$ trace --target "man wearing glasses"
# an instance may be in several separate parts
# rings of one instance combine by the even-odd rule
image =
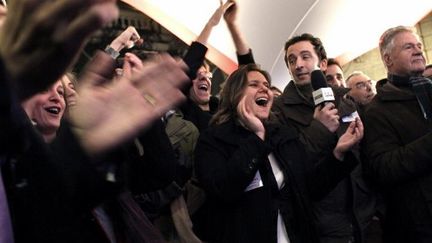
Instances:
[[[347,87],[351,89],[348,93],[348,94],[355,102],[361,106],[367,105],[372,99],[375,95],[374,89],[373,88],[373,84],[371,79],[361,71],[356,71],[351,74],[348,77],[346,81]]]

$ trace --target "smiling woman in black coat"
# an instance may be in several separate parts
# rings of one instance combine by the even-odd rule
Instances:
[[[361,121],[353,122],[341,138],[333,151],[333,155],[319,161],[310,157],[295,130],[287,126],[272,125],[267,123],[273,101],[273,94],[270,90],[270,76],[253,63],[241,67],[230,75],[221,94],[220,109],[212,121],[212,126],[205,132],[201,134],[196,150],[196,171],[199,181],[206,192],[209,211],[203,237],[209,242],[237,243],[266,242],[319,242],[313,223],[310,202],[326,195],[355,165],[346,161],[355,161],[347,151],[363,137],[363,129]]]

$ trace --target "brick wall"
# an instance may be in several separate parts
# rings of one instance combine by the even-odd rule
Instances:
[[[345,77],[354,71],[362,71],[372,78],[374,80],[378,80],[386,77],[386,70],[381,60],[380,54],[378,48],[374,48],[374,49],[358,57],[344,65],[343,66],[344,73]],[[428,64],[432,63],[432,13],[431,13],[420,21],[416,26],[417,31],[423,43],[424,47],[426,60]]]
[[[432,63],[432,13],[431,13],[421,21],[419,23],[416,27],[417,27],[418,34],[419,34],[422,39],[423,45],[424,43],[424,48],[427,62],[428,64]]]

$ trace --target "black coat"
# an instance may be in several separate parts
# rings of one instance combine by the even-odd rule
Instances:
[[[89,158],[67,126],[62,126],[53,143],[49,146],[36,131],[20,105],[13,89],[8,84],[0,63],[0,157],[1,172],[5,186],[12,224],[16,243],[25,242],[47,243],[52,242],[106,242],[106,238],[102,234],[98,225],[91,220],[89,212],[96,206],[107,199],[112,199],[123,188],[121,184],[108,182],[105,178],[105,174],[98,170],[94,163],[94,158]],[[157,176],[159,180],[152,180],[152,184],[146,183],[145,188],[155,188],[157,183],[169,183],[173,177],[166,173],[169,161],[163,161],[166,163],[156,163],[156,167],[146,168],[145,172]],[[160,151],[156,156],[160,159],[169,157],[166,151]],[[162,142],[158,143],[153,143],[154,147]]]
[[[424,119],[421,109],[414,94],[409,87],[396,87],[385,79],[377,83],[377,94],[366,110],[364,118],[365,130],[362,153],[365,158],[363,166],[369,176],[383,191],[387,208],[384,234],[388,242],[431,242],[432,228],[432,138],[431,132],[432,124]],[[424,226],[429,235],[426,241],[420,241],[421,236],[417,230]]]
[[[275,99],[272,110],[276,116],[278,122],[282,124],[290,124],[296,128],[312,142],[308,144],[314,152],[315,152],[319,155],[323,155],[330,152],[336,143],[337,139],[337,136],[329,131],[322,123],[315,119],[313,117],[315,106],[311,97],[307,100],[301,97],[293,81],[291,81],[285,88],[282,95]],[[356,110],[355,104],[350,100],[343,98],[343,97],[348,90],[344,88],[332,88],[335,95],[335,104],[340,114],[338,114],[341,118],[352,113]],[[342,134],[345,130],[347,126],[341,124],[341,126],[338,130],[338,134]]]
[[[55,154],[37,133],[22,109],[14,88],[9,82],[0,59],[0,162],[2,175],[5,186],[9,208],[14,234],[15,242],[85,242],[86,235],[88,229],[81,222],[77,213],[92,207],[96,202],[117,189],[104,183],[93,168],[87,157],[73,136],[67,136],[53,144]],[[27,93],[35,93],[40,90],[34,90],[29,84]]]
[[[377,194],[364,180],[361,166],[358,166],[352,173],[338,184],[335,189],[319,202],[315,203],[315,213],[317,217],[316,223],[322,237],[333,238],[340,238],[344,237],[349,238],[354,234],[357,241],[363,242],[365,230],[368,226],[379,207],[382,207],[378,199]],[[313,118],[315,106],[311,97],[307,100],[299,95],[299,91],[292,80],[285,88],[282,95],[275,100],[272,109],[278,122],[282,124],[288,124],[295,127],[302,135],[305,140],[308,147],[318,157],[325,156],[331,151],[336,142],[337,137],[332,133],[321,123]],[[350,99],[344,98],[349,89],[343,88],[333,88],[335,99],[335,103],[341,118],[354,112],[356,109],[355,103]],[[237,56],[239,64],[255,63],[251,50],[246,54]],[[336,133],[339,135],[343,134],[349,123],[342,123]]]
[[[280,210],[287,228],[287,232],[291,242],[318,242],[318,236],[315,228],[310,204],[312,199],[320,199],[334,187],[340,179],[348,174],[355,164],[337,161],[334,157],[330,157],[321,163],[311,161],[302,143],[299,142],[297,134],[294,129],[287,127],[278,127],[268,126],[265,142],[249,131],[231,121],[218,126],[212,127],[201,135],[196,150],[196,173],[208,197],[209,216],[207,224],[207,236],[205,240],[212,242],[234,242],[238,243],[247,242],[277,242],[277,233],[276,229],[278,210]],[[285,186],[279,190],[267,157],[271,151],[274,154],[284,173],[285,179]],[[245,192],[245,188],[250,184],[258,170],[263,182],[263,187]],[[347,153],[347,158],[352,156]]]
[[[27,121],[28,126],[23,128],[26,135],[23,139],[23,151],[17,154],[7,156],[7,163],[3,164],[2,169],[13,226],[15,242],[93,242],[103,240],[102,234],[96,226],[89,221],[87,212],[109,196],[115,195],[120,188],[113,184],[106,181],[104,177],[96,170],[90,160],[85,154],[71,133],[67,130],[65,136],[61,136],[49,147],[34,130],[28,119]]]
[[[335,189],[331,192],[322,200],[314,204],[314,212],[317,218],[316,223],[319,229],[321,237],[334,238],[338,238],[355,236],[357,241],[361,242],[366,229],[377,210],[377,195],[364,180],[361,166],[358,166],[354,171],[337,185]],[[337,138],[334,134],[329,132],[327,128],[320,122],[314,119],[313,115],[315,107],[312,100],[306,100],[300,96],[298,91],[292,80],[286,87],[283,94],[275,102],[272,109],[276,115],[278,121],[283,124],[290,124],[297,128],[308,141],[307,145],[318,156],[324,156],[332,150]],[[357,109],[355,105],[350,99],[343,98],[348,90],[344,88],[333,88],[340,118],[350,114]],[[346,129],[349,123],[342,123],[336,134],[342,134]]]

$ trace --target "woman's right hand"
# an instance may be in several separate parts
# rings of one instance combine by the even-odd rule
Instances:
[[[240,120],[244,125],[248,129],[253,132],[259,137],[263,140],[265,139],[265,129],[263,124],[261,120],[252,113],[250,109],[248,109],[247,103],[246,96],[242,98],[237,107],[237,112],[239,116]]]

